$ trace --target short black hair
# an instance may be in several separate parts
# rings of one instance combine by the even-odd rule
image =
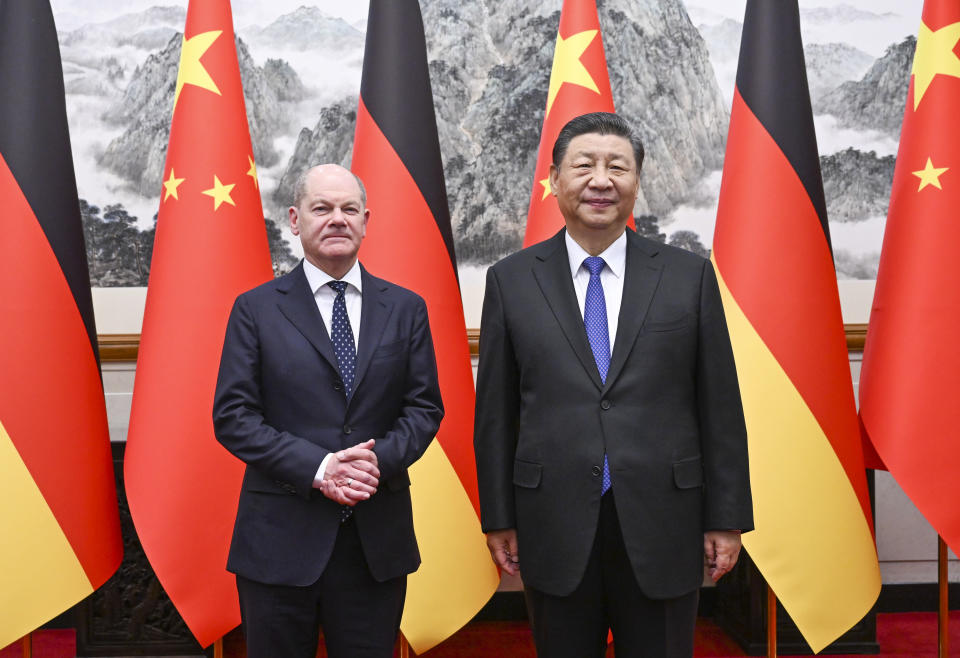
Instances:
[[[616,114],[607,112],[594,112],[574,117],[561,130],[555,142],[552,152],[552,162],[558,168],[573,138],[586,134],[614,135],[626,138],[632,146],[638,172],[640,170],[645,154],[643,145],[639,137],[628,123],[623,118]]]

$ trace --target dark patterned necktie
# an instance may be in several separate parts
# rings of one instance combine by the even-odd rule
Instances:
[[[356,351],[353,333],[347,313],[345,301],[345,289],[348,284],[343,281],[329,281],[328,285],[337,293],[333,306],[331,324],[331,338],[344,386],[345,395],[349,398],[353,387],[356,365]]]
[[[346,282],[333,280],[327,283],[336,293],[336,297],[334,301],[331,322],[331,337],[344,386],[345,395],[348,399],[353,388],[356,364],[356,351],[353,333],[346,310],[345,298]],[[353,511],[351,507],[344,505],[341,509],[341,524],[352,518]]]
[[[586,258],[583,263],[590,275],[585,297],[584,312],[584,321],[586,332],[599,372],[601,381],[605,383],[610,361],[610,345],[605,298],[600,276],[601,272],[605,266],[605,261],[600,257],[592,256]],[[611,479],[607,456],[605,453],[603,466],[601,495],[605,494],[611,487]]]

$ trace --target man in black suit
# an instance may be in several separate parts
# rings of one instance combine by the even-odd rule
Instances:
[[[604,655],[608,627],[612,629],[617,656],[690,656],[705,558],[714,581],[734,566],[740,547],[740,532],[753,528],[745,429],[734,361],[712,264],[691,253],[643,238],[626,227],[638,194],[643,147],[627,123],[615,114],[596,113],[572,119],[562,130],[554,147],[549,183],[567,225],[556,236],[503,259],[488,271],[481,327],[475,438],[483,526],[494,561],[510,574],[521,572],[535,641],[540,657],[592,658]]]
[[[392,654],[403,607],[407,575],[419,568],[420,558],[414,534],[407,469],[424,453],[444,416],[425,302],[414,293],[369,274],[356,260],[370,214],[361,180],[338,165],[322,165],[305,172],[296,185],[294,204],[289,210],[291,230],[302,242],[305,258],[291,273],[238,296],[228,322],[213,410],[216,438],[246,464],[227,567],[235,573],[249,657],[314,658],[322,624],[328,654],[335,658],[389,658]]]

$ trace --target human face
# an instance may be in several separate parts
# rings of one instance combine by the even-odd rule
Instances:
[[[354,265],[365,232],[370,211],[364,207],[358,182],[349,171],[337,165],[321,165],[308,172],[304,194],[298,205],[289,208],[290,230],[300,238],[306,259],[329,275],[339,279]]]
[[[630,216],[639,191],[639,175],[630,141],[622,136],[588,133],[572,138],[559,166],[551,165],[550,174],[551,187],[571,236],[589,251],[588,244],[606,247],[623,233]]]

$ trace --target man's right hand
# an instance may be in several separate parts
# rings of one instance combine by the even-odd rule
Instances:
[[[352,447],[333,453],[327,463],[320,489],[325,496],[343,505],[352,506],[371,497],[377,490],[380,474],[376,455],[373,451],[375,440],[373,438]]]
[[[517,534],[514,528],[492,531],[486,534],[488,548],[495,563],[504,571],[511,575],[517,575],[520,571]]]

